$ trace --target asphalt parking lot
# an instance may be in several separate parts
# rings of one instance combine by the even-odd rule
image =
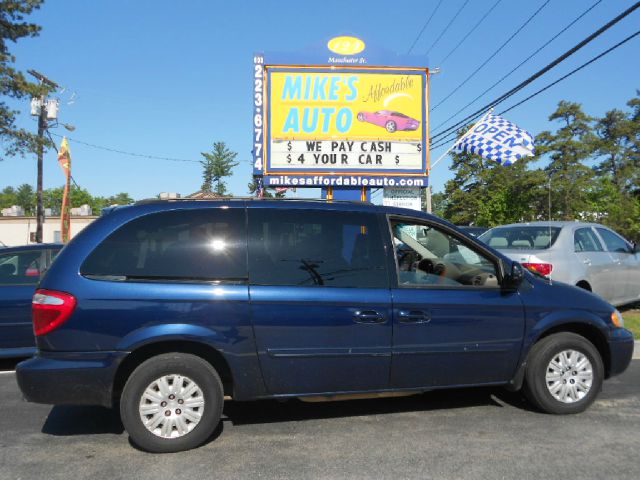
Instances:
[[[573,416],[551,416],[532,411],[519,395],[496,389],[482,389],[435,392],[412,397],[327,403],[278,402],[270,401],[247,403],[227,402],[222,424],[211,441],[199,449],[175,454],[155,455],[144,453],[131,446],[116,413],[104,408],[36,405],[21,400],[10,361],[0,364],[0,387],[3,410],[0,420],[0,479],[103,479],[190,478],[395,478],[446,479],[469,478],[495,479],[530,478],[639,478],[638,447],[640,443],[640,360],[634,360],[627,372],[606,382],[598,401],[585,413]]]

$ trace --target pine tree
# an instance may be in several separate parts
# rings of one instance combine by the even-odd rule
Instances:
[[[25,17],[41,6],[44,0],[8,0],[0,2],[0,96],[21,100],[26,100],[34,96],[38,96],[46,92],[47,87],[28,82],[23,74],[14,68],[15,58],[10,52],[8,44],[17,42],[21,38],[38,36],[41,27],[24,21]],[[8,106],[4,101],[0,101],[0,141],[4,154],[9,156],[20,155],[30,152],[36,152],[41,141],[36,135],[16,126],[15,123],[18,112]],[[47,140],[42,143],[47,144],[51,143]]]
[[[596,147],[596,139],[592,127],[593,119],[584,113],[580,104],[566,101],[561,101],[554,113],[550,115],[549,120],[562,122],[562,126],[554,133],[547,131],[540,133],[536,139],[536,149],[538,154],[549,154],[551,160],[546,170],[551,186],[552,211],[551,215],[554,219],[573,220],[583,218],[587,221],[589,214],[593,213],[593,206],[590,201],[593,184],[594,172],[586,163],[594,154]]]
[[[234,161],[238,153],[232,151],[227,148],[224,142],[214,142],[213,149],[211,153],[203,152],[200,154],[205,158],[201,163],[203,166],[203,183],[201,189],[204,192],[212,192],[222,196],[227,194],[226,184],[223,179],[232,175],[232,169],[240,163]]]

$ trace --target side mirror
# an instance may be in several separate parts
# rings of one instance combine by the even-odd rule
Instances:
[[[632,253],[635,254],[640,252],[640,245],[638,242],[632,241],[631,243],[632,249]]]
[[[504,283],[504,288],[508,290],[517,290],[521,284],[524,278],[524,270],[521,264],[515,261],[511,263],[510,272],[505,276]]]

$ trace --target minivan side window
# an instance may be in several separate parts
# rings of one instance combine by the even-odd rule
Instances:
[[[630,253],[631,251],[629,244],[621,237],[614,233],[608,230],[601,228],[597,228],[598,232],[602,238],[606,246],[608,251],[612,252],[625,253]]]
[[[84,262],[81,268],[82,275],[112,280],[189,281],[207,281],[247,283],[245,213],[243,208],[209,208],[176,210],[145,215],[125,224],[100,243]]]
[[[249,267],[250,283],[254,285],[389,288],[384,247],[376,214],[311,210],[285,210],[249,209]]]
[[[410,287],[420,286],[443,287],[499,287],[496,268],[492,260],[460,239],[435,226],[392,218],[391,223],[397,268],[399,285]]]

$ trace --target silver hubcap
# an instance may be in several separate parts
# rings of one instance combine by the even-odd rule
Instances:
[[[175,374],[169,374],[161,377],[151,382],[142,395],[139,406],[139,412],[141,420],[147,429],[156,436],[164,438],[176,438],[187,434],[193,430],[201,420],[204,410],[205,404],[202,390],[194,381],[187,377]]]
[[[554,398],[559,401],[565,403],[573,403],[581,400],[587,395],[591,388],[593,383],[593,371],[591,363],[583,353],[573,350],[565,350],[555,355],[551,360],[546,371],[546,384],[549,391]]]

